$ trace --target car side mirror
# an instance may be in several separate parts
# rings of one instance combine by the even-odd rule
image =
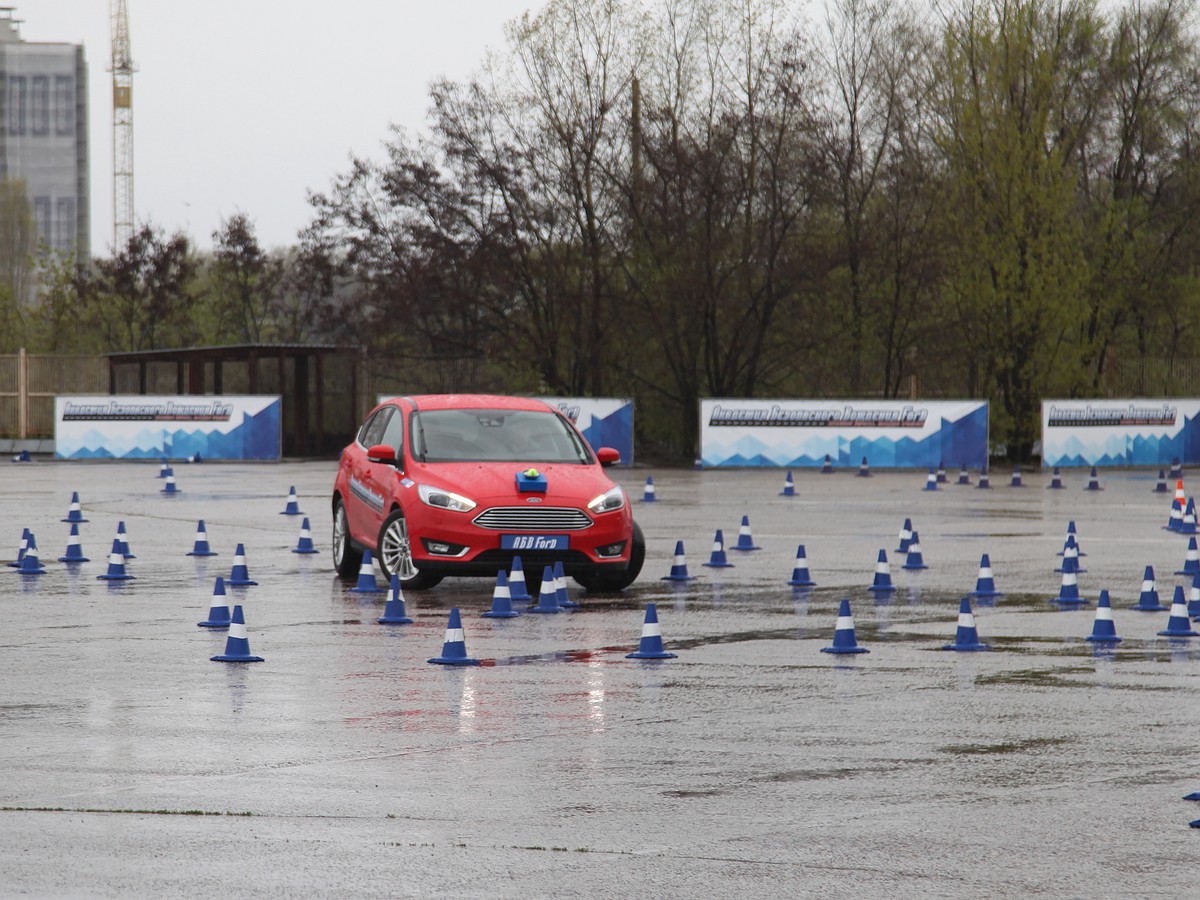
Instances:
[[[603,467],[608,467],[620,462],[620,454],[618,450],[610,447],[601,447],[596,451],[596,455],[599,462]]]
[[[390,445],[372,445],[367,451],[367,458],[369,462],[387,464],[400,468],[402,460],[397,457],[395,449]]]

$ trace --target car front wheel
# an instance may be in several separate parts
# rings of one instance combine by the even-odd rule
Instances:
[[[378,550],[377,557],[383,576],[390,582],[392,573],[399,573],[401,587],[406,590],[422,590],[434,587],[441,582],[443,576],[417,571],[412,561],[411,547],[406,520],[401,510],[393,510],[385,520],[381,528],[377,543]],[[413,572],[408,577],[404,576],[405,571]]]
[[[332,535],[332,545],[334,565],[338,574],[343,577],[350,577],[358,573],[362,560],[362,553],[353,546],[349,531],[345,507],[340,497],[334,499]]]
[[[629,564],[625,570],[613,573],[601,572],[592,572],[576,575],[575,580],[589,592],[602,593],[613,593],[621,591],[636,580],[643,566],[645,555],[644,537],[640,528],[635,521],[632,532]]]

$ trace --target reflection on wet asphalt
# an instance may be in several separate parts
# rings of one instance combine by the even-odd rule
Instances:
[[[1102,473],[1106,490],[1085,493],[1086,473],[1066,473],[1067,491],[1046,491],[1050,476],[1028,473],[1020,490],[994,472],[990,492],[951,484],[924,492],[925,473],[795,473],[796,497],[780,497],[781,471],[654,471],[657,503],[640,503],[646,470],[618,470],[648,540],[644,574],[625,595],[586,597],[572,584],[580,609],[552,616],[487,619],[492,583],[466,579],[405,596],[413,625],[379,626],[385,595],[356,595],[332,573],[328,543],[332,463],[176,466],[177,495],[162,495],[157,465],[35,462],[3,468],[1,558],[14,559],[23,527],[34,530],[45,576],[0,571],[0,867],[3,896],[572,896],[1191,896],[1198,805],[1181,798],[1200,787],[1193,695],[1200,680],[1200,640],[1160,638],[1169,614],[1133,611],[1148,564],[1165,605],[1182,577],[1187,538],[1164,530],[1171,496],[1153,493],[1155,472]],[[243,605],[254,666],[213,663],[228,635],[195,626],[209,610],[216,575],[229,576],[238,542],[256,587],[228,589],[230,603]],[[944,652],[986,552],[1001,596],[972,603],[983,654]],[[1087,605],[1061,608],[1059,564],[1069,519],[1076,521],[1086,571],[1077,580]],[[461,610],[467,649],[481,667],[436,667],[451,607]],[[631,661],[651,600],[672,661]],[[841,598],[850,598],[856,639],[870,654],[828,656]],[[131,582],[102,582],[118,520],[128,528]],[[1109,589],[1119,645],[1089,644],[1099,589]],[[63,565],[71,491],[81,493],[83,565]],[[906,516],[919,532],[926,570],[906,571],[896,541]],[[294,554],[301,523],[281,511],[294,484],[320,554]],[[871,594],[878,551],[886,549],[895,592]],[[787,586],[800,543],[816,587]],[[716,529],[723,529],[731,568],[706,568]],[[693,581],[665,582],[679,540]],[[190,558],[199,518],[218,556]],[[734,551],[743,515],[761,551]]]

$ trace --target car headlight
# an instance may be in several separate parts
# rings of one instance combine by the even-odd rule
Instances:
[[[427,485],[420,485],[418,489],[420,498],[425,503],[430,506],[442,509],[465,512],[474,509],[477,505],[475,501],[452,492]]]
[[[621,509],[625,504],[625,494],[621,487],[615,486],[606,492],[590,501],[587,505],[588,509],[596,513],[601,513]]]

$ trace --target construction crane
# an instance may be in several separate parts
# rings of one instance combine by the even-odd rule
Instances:
[[[133,120],[132,84],[135,69],[131,57],[127,0],[110,0],[110,15],[112,54],[111,66],[113,93],[113,201],[114,253],[118,253],[126,246],[134,233]]]

